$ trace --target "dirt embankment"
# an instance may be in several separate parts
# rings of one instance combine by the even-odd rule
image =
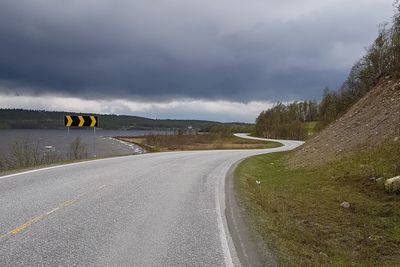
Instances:
[[[318,166],[334,160],[355,150],[379,145],[383,143],[392,142],[400,142],[400,80],[393,81],[387,79],[382,81],[365,96],[359,101],[344,115],[317,135],[296,151],[294,157],[291,158],[290,165],[294,167],[303,167]]]

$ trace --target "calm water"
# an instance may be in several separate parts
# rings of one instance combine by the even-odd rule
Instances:
[[[141,148],[134,145],[121,142],[111,138],[113,136],[142,136],[150,133],[154,133],[154,131],[134,131],[104,130],[96,129],[96,135],[94,135],[93,129],[70,129],[69,134],[65,128],[65,130],[59,129],[6,129],[0,129],[0,154],[5,156],[11,151],[12,145],[16,142],[26,141],[31,144],[38,145],[40,153],[44,153],[50,150],[58,155],[62,158],[69,158],[70,146],[72,141],[79,137],[83,144],[84,144],[89,155],[93,156],[95,153],[99,157],[135,154],[142,153]]]

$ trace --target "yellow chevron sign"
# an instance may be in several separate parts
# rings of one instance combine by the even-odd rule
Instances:
[[[78,116],[79,120],[79,122],[78,127],[82,127],[83,126],[85,121],[83,117],[84,116]]]
[[[70,127],[72,125],[73,121],[71,117],[71,116],[68,115],[66,116],[65,117],[67,121],[65,124],[66,127]]]
[[[97,126],[97,120],[95,116],[90,116],[91,122],[90,127],[95,127],[96,124]]]
[[[81,115],[77,116],[66,115],[64,119],[65,123],[65,127],[97,127],[98,125],[98,120],[97,116],[85,116]]]

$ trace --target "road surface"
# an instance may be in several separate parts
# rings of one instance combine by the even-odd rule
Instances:
[[[97,160],[54,167],[0,177],[0,266],[231,266],[240,264],[225,218],[225,176],[229,169],[235,162],[252,155],[293,149],[302,143],[294,141],[282,141],[284,146],[272,149],[258,150],[204,151],[158,153]]]

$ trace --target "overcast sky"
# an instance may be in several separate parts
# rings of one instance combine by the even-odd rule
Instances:
[[[128,114],[161,118],[186,118],[252,122],[260,111],[271,106],[275,101],[288,101],[319,98],[324,87],[338,88],[345,79],[352,64],[364,54],[365,49],[375,38],[379,24],[390,20],[393,13],[392,0],[28,0],[0,0],[0,107],[21,108]]]

